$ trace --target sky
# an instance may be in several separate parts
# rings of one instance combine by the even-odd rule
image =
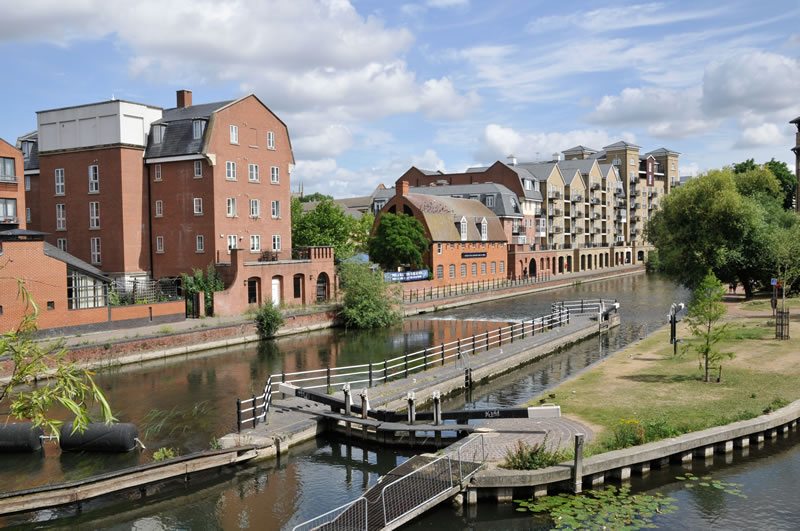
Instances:
[[[1,101],[0,137],[10,142],[36,128],[36,111],[119,98],[166,108],[175,107],[175,90],[192,89],[194,104],[231,99],[253,92],[288,125],[296,162],[291,178],[293,191],[302,183],[305,193],[321,192],[338,198],[370,194],[379,183],[390,187],[409,167],[455,172],[515,156],[521,161],[550,160],[554,154],[579,144],[598,149],[622,139],[642,146],[641,154],[664,146],[680,153],[681,174],[692,174],[751,158],[760,164],[773,158],[793,165],[794,127],[787,122],[800,115],[800,5],[795,1],[586,2],[534,0],[383,0],[136,0],[27,0],[21,3],[3,0]]]

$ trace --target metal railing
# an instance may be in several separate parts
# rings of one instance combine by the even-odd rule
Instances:
[[[550,281],[550,273],[545,271],[536,275],[465,282],[435,287],[403,290],[402,301],[410,303],[451,297],[500,289],[504,289]]]
[[[237,431],[241,431],[245,424],[251,423],[251,428],[255,428],[259,422],[266,423],[268,417],[273,391],[272,383],[273,377],[271,374],[267,380],[262,394],[258,396],[253,395],[250,399],[237,399]]]
[[[574,315],[587,314],[595,314],[615,304],[618,300],[614,299],[585,299],[583,300],[563,301],[551,303],[551,308],[554,312],[560,309],[564,310],[568,310],[570,314]]]
[[[174,300],[179,300],[184,297],[180,292],[180,279],[146,280],[134,279],[132,280],[117,280],[112,283],[108,294],[111,305],[145,304],[159,302],[164,302]]]
[[[370,496],[374,501],[364,496],[315,518],[294,526],[293,531],[320,530],[352,531],[374,529],[382,529],[403,518],[431,501],[453,489],[456,485],[461,485],[484,466],[486,459],[485,442],[482,434],[470,438],[462,444],[454,455],[443,455],[382,488],[378,497]]]

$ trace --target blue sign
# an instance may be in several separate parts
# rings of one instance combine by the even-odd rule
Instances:
[[[772,278],[771,280],[771,284],[772,286],[776,286],[777,284],[777,280],[776,278]]]
[[[384,278],[386,282],[404,282],[424,280],[428,278],[429,274],[428,269],[421,270],[400,272],[384,272]]]

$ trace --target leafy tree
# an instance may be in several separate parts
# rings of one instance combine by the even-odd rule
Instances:
[[[295,246],[300,246],[297,242],[297,236],[302,219],[303,213],[303,208],[300,199],[296,197],[292,197],[290,201],[291,224],[292,240],[292,244]]]
[[[777,161],[773,158],[768,162],[763,165],[773,173],[780,183],[784,193],[783,208],[789,210],[793,208],[793,200],[797,191],[797,178],[790,170],[785,162]]]
[[[333,246],[336,258],[343,259],[353,255],[355,250],[355,244],[352,236],[357,232],[358,220],[346,214],[343,208],[335,203],[330,199],[324,199],[316,205],[315,209],[302,215],[295,221],[295,215],[293,207],[293,231],[292,238],[294,246]]]
[[[733,166],[733,172],[737,174],[746,172],[747,171],[754,170],[758,167],[755,162],[753,158],[744,161],[740,163],[735,163]]]
[[[83,431],[91,421],[88,410],[92,404],[99,404],[102,420],[108,424],[116,421],[104,394],[93,380],[91,371],[77,367],[74,362],[67,360],[67,352],[63,345],[63,340],[47,345],[36,341],[37,324],[39,308],[30,297],[23,284],[18,282],[18,295],[25,301],[25,313],[18,327],[0,335],[0,358],[8,358],[11,363],[11,378],[0,386],[0,408],[9,410],[12,417],[33,422],[34,426],[40,426],[46,434],[59,437],[62,421],[51,417],[50,410],[55,406],[61,406],[75,416],[73,431]],[[47,384],[36,387],[31,386],[44,375],[48,376]]]
[[[371,259],[380,264],[386,269],[395,269],[398,265],[407,264],[414,268],[418,269],[423,267],[423,255],[428,249],[429,241],[425,236],[425,231],[423,226],[416,218],[403,214],[384,213],[379,219],[373,236],[369,241],[369,254]]]
[[[284,319],[278,307],[271,303],[260,306],[256,314],[255,319],[257,331],[259,335],[263,340],[274,336],[277,331],[284,323]]]
[[[771,171],[763,167],[757,167],[757,168],[738,173],[734,172],[734,180],[737,190],[741,195],[756,198],[774,198],[783,200],[783,190],[779,181]]]
[[[727,324],[716,326],[717,322],[724,316],[727,310],[722,301],[725,291],[722,282],[715,277],[710,270],[695,290],[693,296],[686,319],[693,335],[701,340],[695,348],[705,365],[705,374],[704,381],[709,383],[709,368],[715,366],[717,362],[726,357],[733,358],[733,353],[729,352],[722,353],[714,347],[723,337]]]
[[[355,249],[358,252],[368,252],[368,248],[369,236],[374,224],[375,219],[374,214],[370,211],[366,211],[357,221],[355,231],[352,238]]]
[[[398,290],[390,284],[385,282],[382,273],[378,270],[373,270],[369,264],[344,263],[339,266],[339,274],[341,281],[343,296],[343,302],[340,317],[346,327],[361,328],[372,328],[385,327],[398,322],[402,320],[402,314],[396,309],[400,304]]]
[[[317,192],[306,196],[299,197],[299,201],[304,203],[307,202],[314,202],[328,200],[333,200],[334,197]]]
[[[225,289],[223,280],[215,268],[214,264],[210,263],[207,267],[205,273],[199,268],[193,269],[193,276],[182,273],[183,289],[189,295],[199,292],[205,292],[205,311],[206,315],[211,315],[213,308],[213,293],[217,291],[222,291]]]
[[[774,243],[774,252],[775,266],[777,270],[776,277],[780,283],[782,291],[782,296],[781,311],[785,310],[785,302],[787,290],[791,290],[792,285],[800,278],[800,225],[795,224],[790,227],[781,229],[775,234]]]

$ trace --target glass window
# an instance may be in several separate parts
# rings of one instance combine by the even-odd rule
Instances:
[[[495,199],[493,195],[490,195],[486,196],[486,206],[489,208],[493,208],[495,203]]]
[[[279,168],[275,166],[273,166],[272,168],[271,166],[270,177],[270,182],[273,184],[278,184],[280,181]]]
[[[486,262],[482,262],[481,265],[481,274],[485,276],[487,271]]]
[[[271,210],[272,218],[280,218],[280,201],[271,201]]]
[[[164,131],[165,127],[161,125],[156,125],[152,127],[152,132],[153,144],[160,144],[163,139]]]
[[[248,179],[251,182],[259,182],[259,166],[256,164],[249,164],[249,168]]]
[[[154,181],[161,181],[162,179],[161,169],[161,165],[157,163],[154,167]]]
[[[25,191],[30,191],[31,189],[31,183],[30,176],[25,176],[24,179]]]
[[[236,217],[237,213],[236,202],[236,198],[226,198],[226,213],[227,217]]]
[[[437,252],[440,256],[442,253],[442,243],[437,243]]]
[[[437,265],[436,270],[436,278],[438,279],[442,279],[443,277],[443,265]]]
[[[67,252],[67,239],[65,238],[58,238],[57,241],[57,245],[58,249],[63,250],[61,251]]]
[[[93,237],[90,239],[91,259],[92,264],[101,264],[101,243],[99,237]]]
[[[13,158],[0,157],[0,180],[11,181],[16,181],[15,163],[15,159]]]
[[[260,217],[260,200],[256,199],[250,199],[250,217],[252,218],[256,218]]]
[[[471,275],[473,276],[477,276],[477,263],[474,263],[474,261],[471,265]]]
[[[500,273],[504,273],[504,261],[500,261],[499,263],[500,265]]]
[[[89,193],[99,193],[99,167],[96,165],[89,165]]]
[[[31,209],[26,207],[25,211],[26,215],[26,222],[29,223],[31,222]]]
[[[62,196],[60,195],[65,195],[65,176],[63,167],[55,170],[55,195]]]
[[[450,264],[449,267],[449,277],[451,278],[455,278],[455,264]]]
[[[268,130],[267,135],[267,145],[268,149],[275,149],[275,144],[274,140],[275,140],[274,136],[274,132]]]
[[[253,252],[260,252],[261,250],[261,246],[260,235],[250,235],[250,251]]]
[[[461,266],[461,277],[466,277],[467,275],[467,265],[464,263],[462,263]]]
[[[236,180],[236,163],[232,161],[226,161],[226,179],[229,180]]]
[[[273,235],[272,238],[272,250],[277,252],[281,250],[281,236],[279,235]]]
[[[491,272],[492,274],[496,274],[496,262],[492,261],[491,264]]]
[[[90,216],[89,229],[95,229],[100,228],[99,204],[96,200],[89,203],[89,212]]]
[[[228,243],[228,251],[230,252],[231,249],[237,249],[237,236],[235,235],[228,235],[227,239]]]
[[[156,252],[159,253],[163,253],[164,251],[164,237],[162,236],[157,236],[156,239]]]
[[[202,198],[194,198],[193,201],[193,210],[195,215],[202,215],[203,213],[203,203]]]
[[[196,238],[196,252],[204,252],[204,236],[202,235],[197,235]]]
[[[230,125],[230,143],[233,144],[238,144],[239,140],[238,133],[238,126],[234,125]]]
[[[66,208],[65,204],[56,204],[56,230],[66,230]]]
[[[463,217],[460,223],[460,235],[461,241],[466,241],[467,239],[467,222]]]
[[[155,203],[155,217],[162,217],[163,215],[163,201],[161,200],[156,200]]]
[[[193,120],[193,138],[198,139],[203,136],[204,128],[204,120]]]
[[[202,161],[198,160],[194,162],[194,177],[197,178],[201,178],[203,174],[203,170]]]
[[[482,241],[486,241],[488,238],[488,224],[486,219],[484,218],[481,223],[481,237]]]

